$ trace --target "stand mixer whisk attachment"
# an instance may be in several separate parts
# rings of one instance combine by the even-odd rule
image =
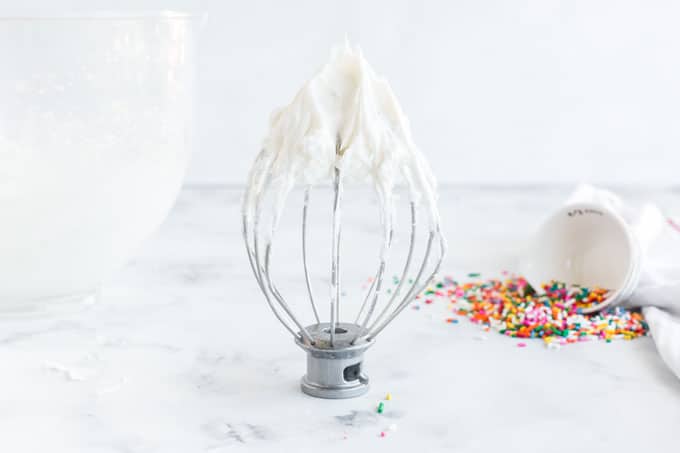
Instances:
[[[289,105],[276,111],[271,117],[268,135],[251,171],[242,209],[243,233],[249,262],[258,284],[275,316],[307,353],[307,374],[302,378],[301,389],[309,395],[326,398],[346,398],[360,395],[368,391],[368,381],[363,368],[364,353],[374,342],[376,337],[429,283],[438,271],[446,251],[446,244],[441,232],[436,198],[434,177],[427,162],[412,140],[409,123],[387,81],[375,73],[358,49],[353,49],[347,42],[332,53],[330,61],[304,85]],[[348,320],[341,319],[341,288],[340,247],[343,188],[345,180],[371,181],[378,196],[381,214],[382,234],[380,259],[375,276],[356,315]],[[283,297],[272,277],[271,266],[274,235],[286,200],[293,186],[300,183],[306,187],[302,212],[302,266],[314,323],[306,326]],[[330,183],[333,189],[331,238],[330,298],[326,312],[313,294],[308,265],[308,211],[312,185]],[[389,297],[382,301],[383,283],[389,252],[393,242],[394,190],[397,180],[404,182],[410,197],[410,242],[398,285]],[[414,252],[420,231],[418,213],[422,208],[427,214],[426,242],[421,262]],[[271,196],[275,200],[271,211],[263,207]],[[263,221],[263,210],[271,215],[271,222]]]
[[[307,234],[311,186],[305,187],[302,214],[302,266],[314,324],[304,325],[282,296],[272,278],[271,265],[274,232],[281,212],[274,212],[271,229],[265,238],[261,226],[263,197],[273,192],[280,197],[290,189],[271,190],[272,175],[270,165],[266,163],[267,153],[263,150],[258,157],[243,202],[242,231],[250,264],[258,284],[275,316],[294,338],[296,342],[307,354],[307,372],[300,383],[303,393],[322,398],[347,398],[361,395],[368,390],[368,379],[363,368],[363,354],[374,342],[377,335],[425,289],[436,275],[446,252],[446,243],[440,229],[438,214],[430,217],[422,260],[415,264],[414,253],[418,232],[418,200],[410,200],[410,230],[407,256],[397,286],[379,310],[388,252],[391,246],[394,233],[390,219],[384,219],[384,242],[379,265],[356,316],[349,322],[340,320],[341,290],[340,247],[343,182],[342,170],[336,166],[333,170],[332,242],[330,278],[331,290],[328,321],[323,321],[313,292],[308,265]],[[336,152],[340,158],[342,151],[338,140]]]

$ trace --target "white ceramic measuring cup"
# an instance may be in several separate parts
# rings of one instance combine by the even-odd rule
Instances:
[[[639,282],[641,262],[640,246],[631,229],[619,214],[604,204],[580,202],[573,202],[559,208],[543,223],[531,239],[520,260],[520,271],[534,288],[539,288],[541,283],[555,280],[564,282],[568,285],[605,288],[610,290],[609,296],[597,305],[583,310],[584,313],[599,311],[606,306],[620,302],[629,297]]]

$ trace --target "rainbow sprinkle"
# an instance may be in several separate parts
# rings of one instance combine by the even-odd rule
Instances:
[[[542,339],[548,347],[555,348],[566,344],[594,340],[603,340],[610,342],[615,339],[629,340],[647,335],[648,327],[640,312],[617,307],[606,308],[597,313],[585,314],[584,309],[596,306],[606,299],[609,291],[602,288],[568,287],[564,283],[552,282],[541,285],[541,292],[536,292],[523,277],[510,277],[503,280],[496,279],[480,280],[460,284],[448,276],[436,282],[418,299],[426,298],[428,304],[437,299],[449,300],[451,311],[459,316],[467,318],[474,323],[484,327],[485,332],[491,329],[509,337],[525,339]],[[449,316],[445,322],[456,324],[458,319]],[[525,347],[526,343],[520,342],[517,347]]]

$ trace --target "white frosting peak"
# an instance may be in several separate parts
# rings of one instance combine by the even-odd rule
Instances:
[[[409,124],[388,82],[374,72],[360,51],[346,44],[333,51],[329,62],[310,80],[304,84],[291,103],[272,114],[269,131],[251,174],[250,185],[251,199],[245,202],[253,204],[270,183],[278,190],[280,208],[289,190],[297,183],[308,185],[332,181],[335,168],[339,169],[342,180],[373,182],[384,209],[383,221],[389,224],[391,216],[392,193],[395,185],[403,181],[409,187],[412,199],[424,202],[433,223],[439,221],[435,203],[435,180],[427,163],[413,142]]]

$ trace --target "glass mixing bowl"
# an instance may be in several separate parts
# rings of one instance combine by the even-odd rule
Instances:
[[[127,260],[142,241],[163,221],[177,196],[188,163],[192,89],[192,21],[189,15],[168,12],[151,14],[0,18],[0,227],[0,311],[25,311],[40,307],[92,299],[102,282]]]

